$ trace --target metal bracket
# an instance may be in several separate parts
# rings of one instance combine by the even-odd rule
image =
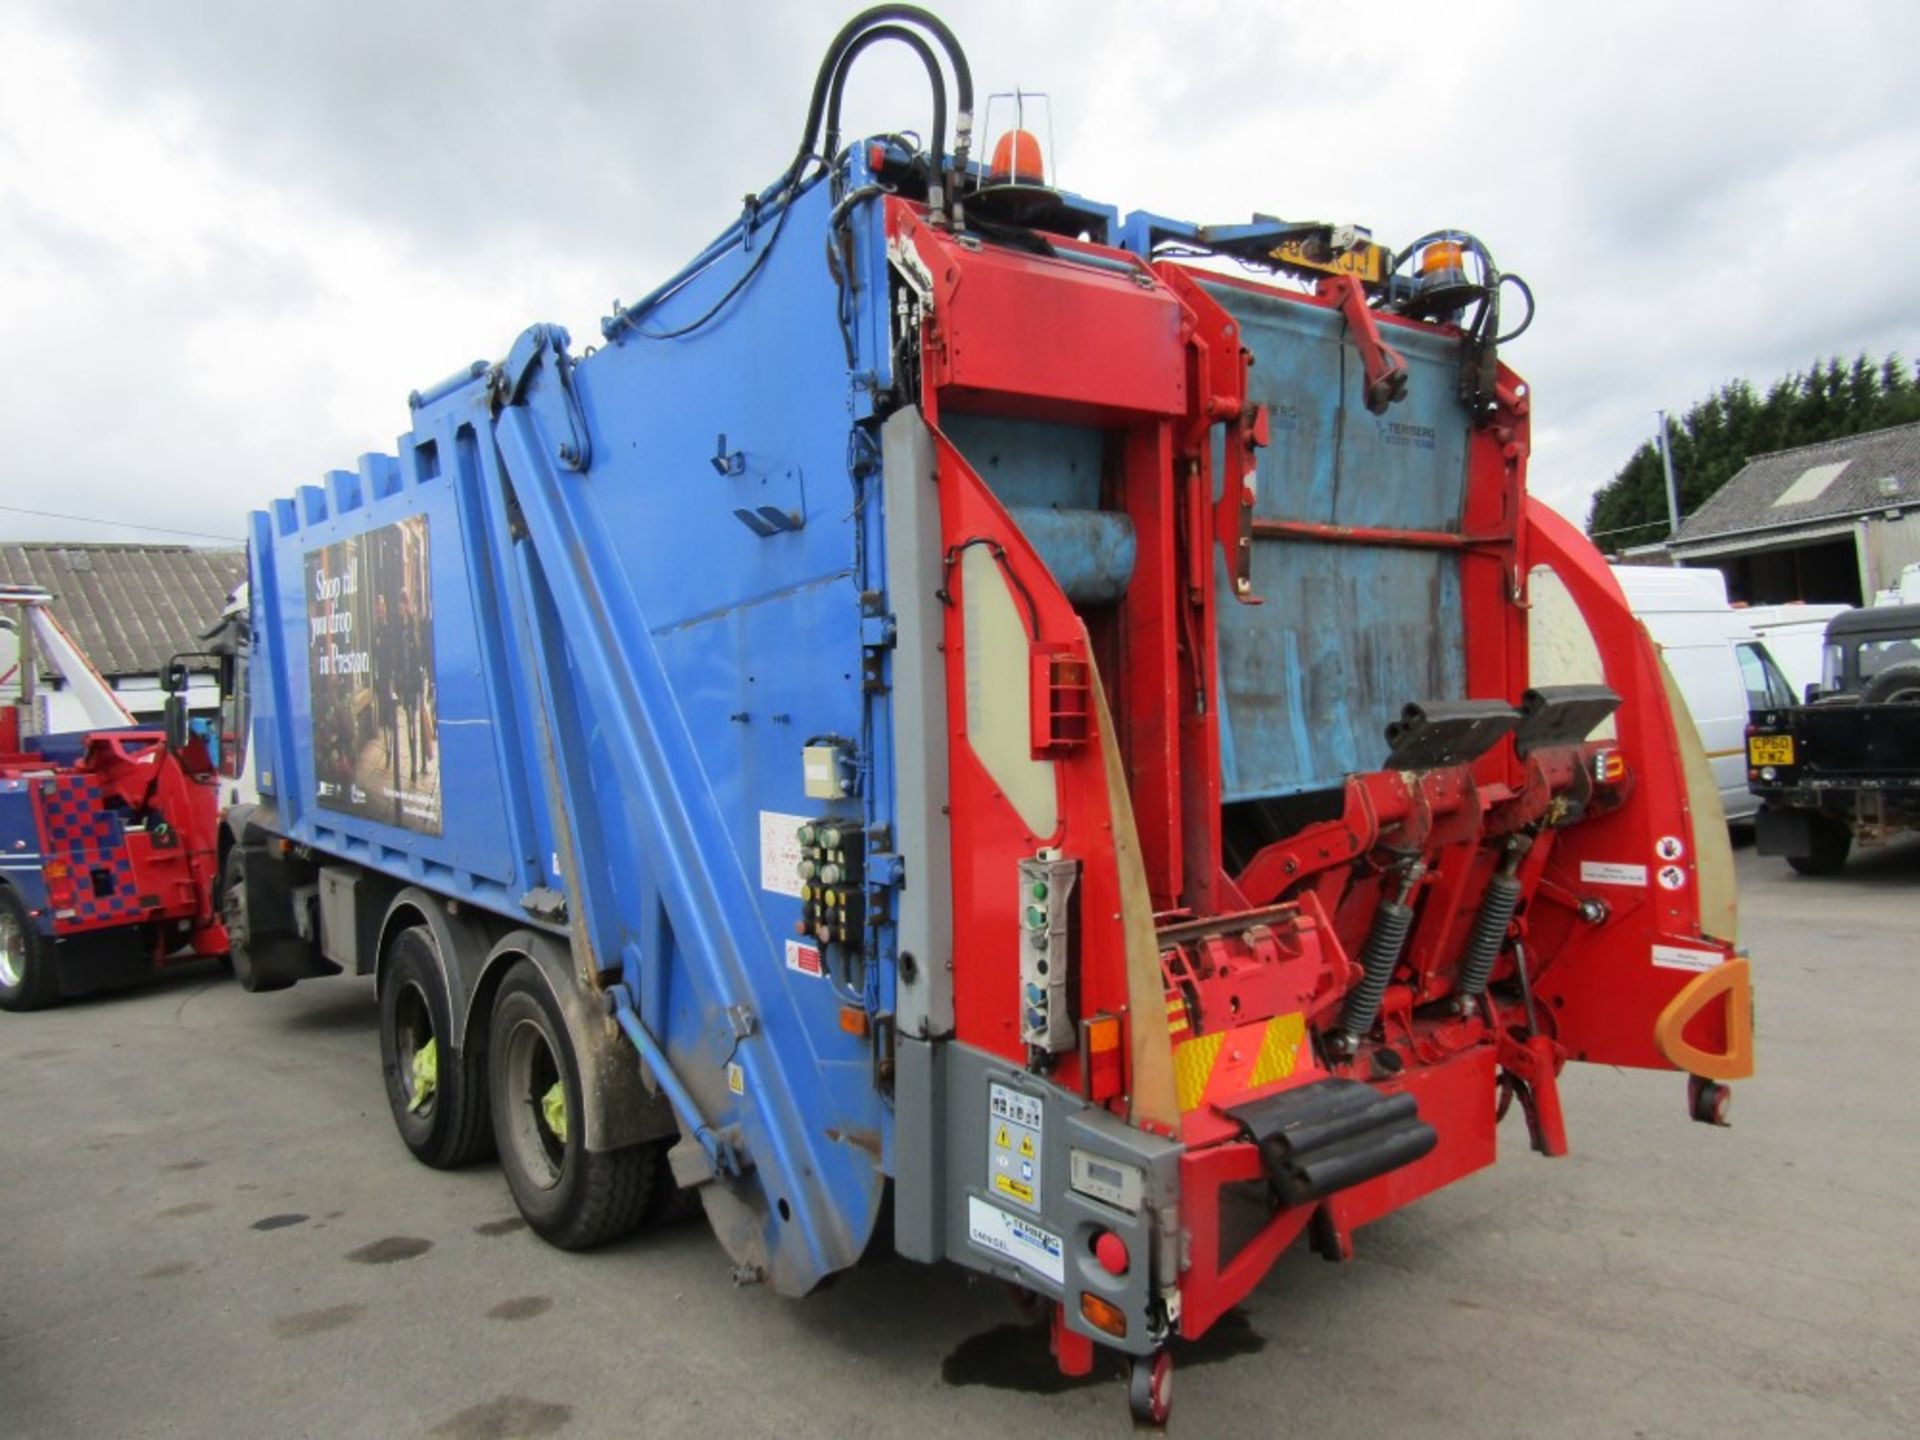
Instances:
[[[744,450],[728,450],[726,433],[722,432],[716,438],[716,453],[710,462],[718,474],[725,476],[739,476],[745,473],[746,466]]]
[[[556,923],[565,923],[568,916],[568,904],[566,895],[562,891],[549,887],[542,886],[531,889],[520,897],[520,904],[525,911],[536,918]]]
[[[1520,711],[1502,701],[1488,700],[1435,701],[1407,703],[1400,718],[1385,728],[1390,751],[1384,766],[1390,770],[1425,770],[1472,763],[1520,724]]]
[[[566,350],[570,337],[562,326],[539,323],[522,332],[492,377],[492,396],[496,409],[526,402],[529,386],[543,359],[550,361],[556,385],[533,390],[532,406],[549,438],[555,440],[555,455],[563,469],[583,473],[591,464],[591,439],[572,379],[573,362]]]
[[[1372,414],[1381,415],[1406,396],[1408,385],[1408,368],[1401,354],[1385,342],[1361,283],[1351,275],[1337,275],[1320,280],[1321,292],[1335,298],[1351,330],[1365,369],[1365,406]]]
[[[737,1128],[731,1127],[717,1132],[705,1118],[684,1083],[674,1071],[664,1049],[645,1028],[634,1009],[630,990],[623,984],[615,984],[604,993],[608,1011],[640,1053],[651,1075],[672,1103],[684,1127],[693,1131],[691,1137],[705,1154],[715,1176],[742,1177],[752,1165],[740,1142]],[[675,1173],[678,1180],[682,1166],[676,1161]]]

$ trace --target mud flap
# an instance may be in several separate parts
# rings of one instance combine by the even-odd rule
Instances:
[[[1704,750],[1656,647],[1634,616],[1604,560],[1571,525],[1538,501],[1528,502],[1530,683],[1605,683],[1623,698],[1597,762],[1618,802],[1553,832],[1538,893],[1526,917],[1530,949],[1541,964],[1534,986],[1541,1023],[1573,1059],[1646,1068],[1679,1068],[1729,1079],[1751,1074],[1750,986],[1746,964],[1732,965],[1737,922],[1730,841]],[[1711,986],[1695,983],[1726,967]]]

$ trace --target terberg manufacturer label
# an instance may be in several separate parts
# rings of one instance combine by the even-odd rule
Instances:
[[[1057,1285],[1065,1283],[1062,1239],[1048,1230],[997,1208],[976,1197],[969,1196],[969,1238],[975,1245],[1029,1268]]]

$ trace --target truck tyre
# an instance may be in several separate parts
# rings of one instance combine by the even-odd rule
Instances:
[[[437,1169],[456,1168],[486,1157],[492,1149],[485,1058],[472,1043],[459,1050],[451,1048],[451,1008],[429,930],[415,925],[396,936],[380,970],[379,1001],[382,1066],[392,1115],[403,1142],[420,1162]]]
[[[1809,854],[1787,857],[1790,868],[1803,875],[1817,876],[1835,873],[1843,869],[1849,854],[1853,838],[1850,827],[1826,817],[1815,817],[1810,824],[1811,848]]]
[[[1920,703],[1920,665],[1896,665],[1873,677],[1862,689],[1861,701],[1867,704],[1905,703]]]
[[[656,1148],[648,1143],[610,1151],[588,1151],[579,1117],[583,1115],[579,1065],[565,1021],[537,966],[522,960],[503,979],[491,1013],[487,1059],[494,1133],[503,1169],[522,1217],[541,1238],[564,1250],[586,1250],[632,1231],[645,1216],[656,1176]]]
[[[0,885],[0,1010],[27,1011],[42,1008],[55,1002],[60,994],[56,965],[56,942],[38,934],[23,902],[13,889]]]
[[[245,865],[240,846],[236,845],[230,849],[222,870],[220,891],[222,919],[228,938],[228,960],[234,975],[248,993],[263,993],[290,987],[295,981],[258,962],[254,938],[250,933],[245,885]]]

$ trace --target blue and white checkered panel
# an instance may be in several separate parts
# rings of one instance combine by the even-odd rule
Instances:
[[[120,817],[103,805],[100,791],[90,775],[73,774],[37,781],[34,787],[44,862],[64,861],[70,867],[72,902],[56,908],[56,931],[93,929],[140,919],[144,912]],[[104,871],[104,883],[96,877]]]

